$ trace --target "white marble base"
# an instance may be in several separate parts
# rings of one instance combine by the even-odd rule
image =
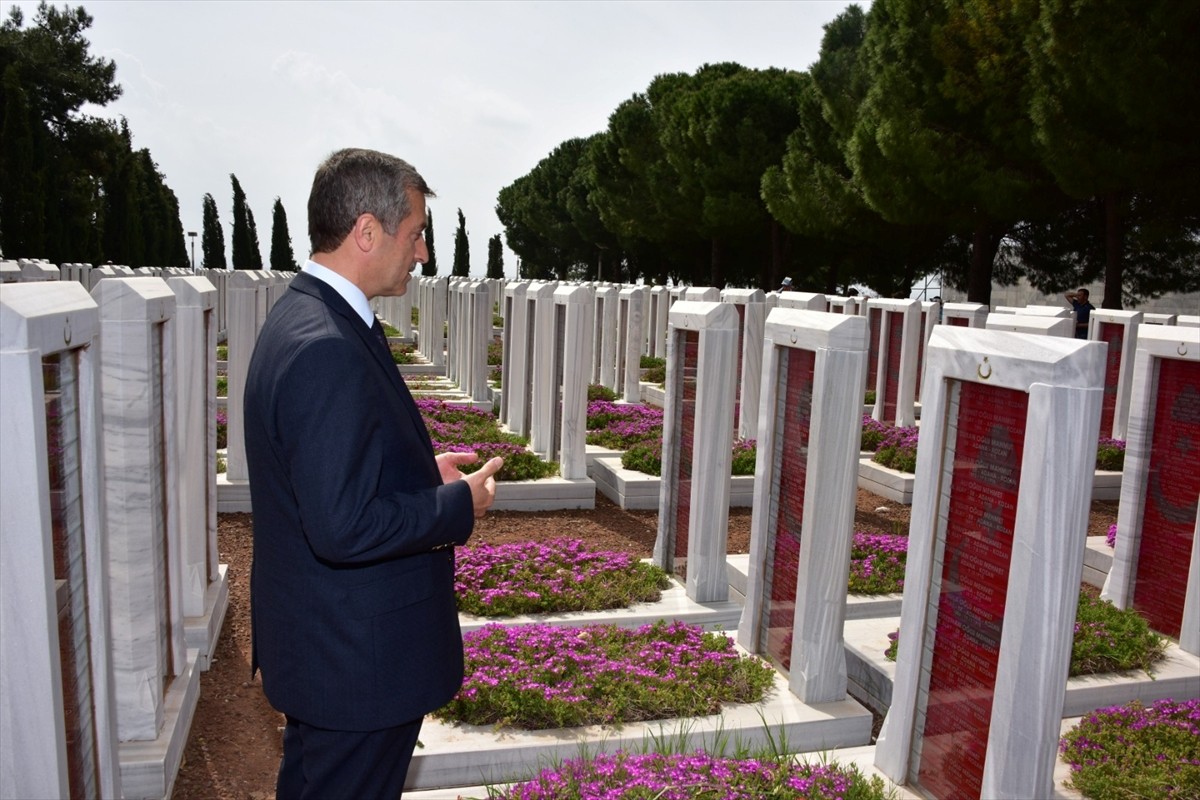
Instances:
[[[620,456],[598,457],[589,462],[588,475],[595,480],[597,490],[625,510],[658,510],[662,478],[622,468]],[[732,476],[730,487],[730,507],[752,507],[754,476]]]
[[[552,477],[533,481],[497,481],[496,495],[492,510],[501,511],[535,511],[569,509],[595,509],[596,483],[589,478],[570,480],[559,477]]]
[[[900,472],[874,462],[868,457],[859,460],[858,487],[902,505],[911,505],[915,480],[914,474]]]
[[[446,376],[446,366],[427,363],[416,363],[410,364],[397,365],[402,376]]]
[[[871,745],[863,745],[855,747],[840,748],[813,754],[800,754],[795,757],[796,762],[819,763],[834,763],[857,766],[862,774],[868,778],[877,775],[885,781],[885,790],[893,793],[886,795],[896,800],[919,800],[920,796],[903,787],[897,786],[874,767],[875,747]],[[483,785],[412,791],[406,791],[404,796],[408,800],[483,800],[488,797],[488,787]],[[513,784],[499,784],[492,787],[499,790],[508,788]],[[1078,794],[1062,796],[1075,798]]]
[[[120,742],[118,749],[123,796],[127,800],[169,800],[182,759],[199,695],[199,671],[196,667],[196,651],[188,650],[188,665],[183,673],[174,677],[167,689],[164,702],[164,724],[157,739],[150,741]]]
[[[665,387],[654,383],[640,382],[640,398],[642,403],[660,408],[665,408]]]
[[[228,595],[227,564],[218,564],[218,577],[209,584],[205,591],[203,615],[184,618],[184,631],[186,648],[197,650],[196,664],[199,671],[203,672],[209,669],[212,654],[215,650],[222,626],[228,604]]]
[[[229,481],[226,473],[218,473],[216,477],[217,491],[217,513],[246,512],[252,512],[249,481]]]
[[[511,626],[530,624],[539,624],[555,626],[575,626],[593,624],[609,624],[631,629],[662,620],[680,621],[712,631],[735,630],[742,614],[741,605],[733,601],[709,603],[699,603],[688,598],[684,587],[671,577],[671,586],[663,591],[660,601],[635,605],[627,608],[590,612],[575,612],[547,615],[529,615],[499,618],[489,618],[459,614],[460,627],[464,633],[495,623]]]
[[[590,476],[593,464],[597,458],[610,457],[615,457],[619,460],[624,451],[588,444],[585,447],[585,456],[589,476]]]
[[[650,748],[656,738],[677,740],[683,733],[690,737],[688,750],[702,747],[710,752],[732,753],[738,747],[758,748],[783,737],[795,752],[825,751],[844,746],[864,745],[870,740],[871,714],[852,699],[812,706],[801,703],[789,692],[785,679],[777,673],[773,689],[762,703],[729,705],[721,715],[631,723],[618,728],[601,726],[533,731],[498,730],[484,726],[448,725],[427,717],[420,734],[420,745],[414,753],[405,789],[419,790],[509,782],[524,779],[546,764],[588,753]]]
[[[1123,472],[1115,471],[1096,470],[1093,485],[1092,500],[1119,501]]]
[[[1151,677],[1142,672],[1111,673],[1068,678],[1062,713],[1065,717],[1088,713],[1096,708],[1128,702],[1134,699],[1150,702],[1167,698],[1183,698],[1200,696],[1200,658],[1187,653],[1172,642],[1167,649],[1165,658],[1153,667]],[[844,628],[848,678],[852,694],[870,707],[882,713],[891,705],[897,663],[886,660],[884,653],[889,643],[888,634],[899,628],[900,617],[847,621]]]
[[[873,462],[873,453],[860,458],[858,485],[861,488],[885,498],[904,505],[911,505],[915,475],[899,472]],[[1116,501],[1120,499],[1122,472],[1096,470],[1093,485],[1092,500]]]
[[[1113,561],[1114,548],[1107,546],[1106,536],[1088,536],[1086,545],[1082,576],[1083,582],[1102,590]]]
[[[845,620],[898,616],[901,608],[902,593],[882,595],[868,595],[848,594],[845,615]],[[731,554],[726,557],[731,597],[745,598],[750,554]]]

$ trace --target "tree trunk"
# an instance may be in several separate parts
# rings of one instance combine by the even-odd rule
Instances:
[[[1122,309],[1124,240],[1123,200],[1118,192],[1109,192],[1103,197],[1105,220],[1105,287],[1102,308],[1109,309]]]
[[[725,285],[722,242],[716,237],[713,237],[711,241],[711,263],[710,261],[711,273],[710,285],[722,290]]]
[[[968,302],[978,303],[990,306],[993,264],[1002,236],[992,231],[992,221],[981,217],[976,223],[972,235],[971,253],[968,277]]]

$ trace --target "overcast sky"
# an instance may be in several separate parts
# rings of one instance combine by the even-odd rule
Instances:
[[[349,146],[370,147],[397,155],[415,165],[439,195],[431,202],[441,274],[450,272],[458,208],[465,214],[471,247],[471,275],[485,274],[488,238],[503,231],[494,211],[498,191],[529,171],[563,141],[603,131],[615,106],[646,88],[656,74],[694,71],[705,63],[732,61],[753,68],[807,69],[818,57],[823,27],[850,3],[839,0],[571,2],[404,2],[117,0],[71,0],[94,16],[91,53],[113,60],[124,95],[116,102],[88,113],[128,119],[135,149],[147,147],[179,200],[184,231],[201,231],[203,194],[214,195],[230,251],[232,194],[229,173],[237,174],[255,218],[264,261],[268,263],[274,199],[282,198],[298,262],[308,254],[305,208],[314,168],[330,151]],[[515,275],[516,257],[505,249],[505,274]],[[37,3],[20,2],[29,24]]]

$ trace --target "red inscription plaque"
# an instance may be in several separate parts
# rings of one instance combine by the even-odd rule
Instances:
[[[734,397],[734,414],[733,418],[740,427],[741,422],[740,409],[743,361],[743,350],[745,334],[745,328],[746,304],[733,304],[738,314],[738,331],[736,361],[736,371]]]
[[[903,339],[904,313],[897,311],[892,311],[887,314],[888,340],[886,361],[883,367],[885,371],[884,406],[882,421],[890,425],[896,424],[897,410],[899,399],[899,378]]]
[[[1134,608],[1145,616],[1154,630],[1175,638],[1180,637],[1188,567],[1190,562],[1200,485],[1197,455],[1200,451],[1200,363],[1158,358],[1158,376],[1146,493],[1137,563],[1133,602]]]
[[[783,362],[785,387],[780,394],[783,403],[782,422],[775,441],[772,473],[779,478],[774,540],[765,574],[766,598],[760,640],[767,656],[784,668],[789,670],[799,562],[815,364],[815,352],[790,347]]]
[[[960,389],[940,591],[937,597],[936,629],[932,639],[932,655],[917,783],[934,798],[972,798],[980,796],[1007,589],[1028,403],[1025,392],[959,381]]]
[[[962,327],[969,327],[969,320],[965,317],[947,317],[944,322],[950,325]]]
[[[1098,326],[1099,330],[1099,340],[1107,343],[1108,348],[1106,361],[1101,418],[1099,431],[1102,437],[1112,436],[1121,363],[1121,354],[1125,332],[1125,325],[1109,322],[1100,322]]]
[[[880,346],[881,324],[883,313],[882,309],[877,307],[869,307],[868,313],[869,325],[868,370],[868,375],[866,383],[866,389],[875,391],[877,378]]]
[[[678,331],[678,351],[681,355],[679,401],[678,405],[680,417],[677,427],[679,447],[675,521],[673,571],[680,581],[686,581],[692,472],[695,430],[696,385],[698,365],[699,333],[695,331]]]
[[[921,310],[919,317],[919,333],[920,337],[917,349],[915,399],[920,402],[920,394],[923,376],[923,356],[927,339],[925,334],[927,321],[927,311]]]

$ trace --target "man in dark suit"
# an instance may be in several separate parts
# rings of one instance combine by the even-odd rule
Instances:
[[[254,521],[254,557],[251,578],[253,672],[261,669],[266,698],[287,717],[277,791],[279,798],[394,798],[400,795],[424,714],[448,702],[462,685],[463,653],[453,590],[454,546],[464,544],[494,498],[498,457],[466,477],[457,468],[476,459],[475,454],[435,454],[421,417],[389,354],[383,332],[368,305],[371,297],[403,295],[416,264],[429,258],[423,235],[429,186],[413,167],[397,158],[369,150],[340,150],[317,169],[308,205],[312,257],[269,314],[255,347],[245,393],[245,435]]]

